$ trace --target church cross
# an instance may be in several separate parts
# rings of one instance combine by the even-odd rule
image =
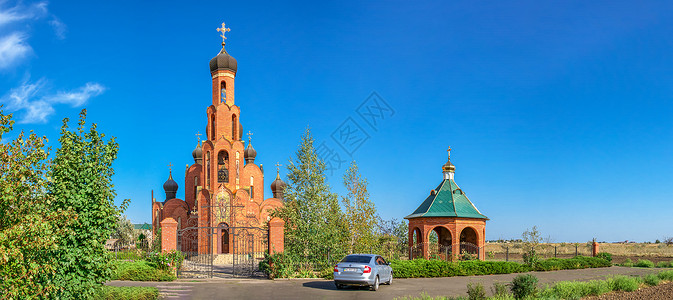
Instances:
[[[220,36],[223,38],[223,44],[224,44],[226,39],[225,34],[225,33],[230,31],[230,28],[226,28],[225,25],[224,21],[221,26],[223,27],[215,29],[219,32],[221,32]]]
[[[200,136],[203,135],[199,133],[201,132],[197,131],[197,134],[195,134],[197,137],[197,139],[200,143]]]
[[[251,136],[254,134],[250,131],[249,130],[247,134],[249,138],[249,144],[251,140]]]
[[[450,159],[450,155],[451,147],[449,146],[447,150],[448,154],[448,158]]]
[[[169,167],[169,171],[172,171],[172,166],[173,166],[171,162],[170,161],[168,165]]]
[[[279,174],[279,167],[283,165],[278,162],[274,165],[277,167],[277,171]]]

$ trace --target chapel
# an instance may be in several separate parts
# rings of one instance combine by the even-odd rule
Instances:
[[[485,224],[488,218],[480,212],[454,180],[456,167],[451,163],[450,146],[448,150],[448,160],[442,167],[443,179],[438,186],[430,191],[427,197],[413,213],[404,218],[409,220],[408,229],[408,239],[410,247],[409,255],[411,259],[419,257],[452,260],[468,255],[484,260],[485,230]]]

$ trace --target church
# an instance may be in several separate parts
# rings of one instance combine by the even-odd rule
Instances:
[[[177,198],[178,184],[173,180],[171,169],[163,187],[166,199],[157,202],[152,191],[152,223],[153,237],[160,231],[163,250],[179,250],[186,254],[246,254],[283,251],[283,223],[281,219],[271,217],[271,212],[276,208],[283,206],[283,189],[285,185],[280,178],[278,170],[275,180],[271,184],[273,197],[264,199],[264,168],[255,161],[257,153],[251,142],[251,132],[246,143],[243,139],[243,128],[241,124],[241,108],[235,103],[235,85],[237,62],[225,49],[225,33],[229,31],[224,22],[219,30],[223,39],[221,51],[210,60],[210,77],[212,81],[212,102],[206,109],[206,135],[204,140],[199,139],[192,153],[193,162],[185,168],[184,199]]]

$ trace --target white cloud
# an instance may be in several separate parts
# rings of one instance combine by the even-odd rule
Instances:
[[[0,69],[4,69],[9,67],[13,65],[23,58],[33,50],[27,43],[27,35],[19,32],[15,32],[0,38]]]
[[[36,82],[31,83],[27,80],[19,86],[11,90],[0,99],[0,103],[6,105],[7,110],[12,111],[22,111],[25,113],[19,123],[46,123],[49,116],[55,113],[54,104],[68,104],[72,107],[79,107],[87,103],[90,98],[100,95],[105,91],[105,87],[97,83],[88,83],[83,86],[73,90],[67,91],[61,91],[51,94],[45,93],[46,87],[46,80],[41,79]]]
[[[36,19],[42,17],[48,13],[47,6],[47,2],[42,1],[42,2],[35,3],[27,7],[25,7],[20,4],[10,8],[5,9],[0,6],[0,27],[6,25],[16,22],[29,19]]]
[[[65,39],[65,35],[67,28],[67,27],[60,19],[55,16],[53,16],[49,23],[52,27],[53,28],[56,35],[60,40]]]

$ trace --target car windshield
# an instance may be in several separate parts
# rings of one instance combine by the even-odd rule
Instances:
[[[371,256],[359,255],[349,255],[344,258],[341,262],[350,263],[369,263],[371,259]]]

